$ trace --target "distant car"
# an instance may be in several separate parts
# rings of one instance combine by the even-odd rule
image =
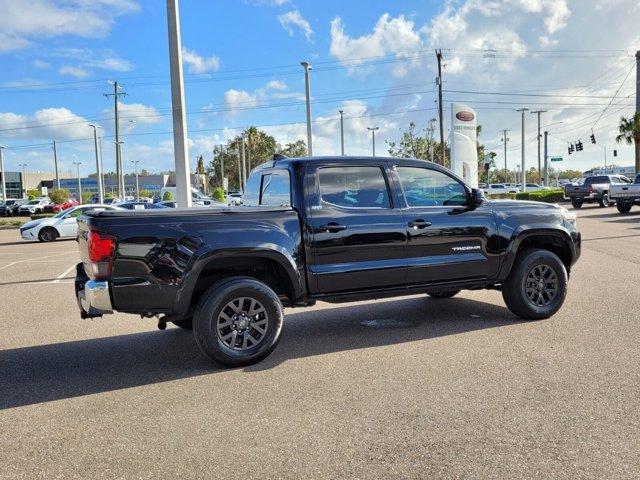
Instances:
[[[114,205],[118,207],[129,210],[138,210],[157,209],[168,208],[168,207],[160,203],[136,202],[122,202]]]
[[[526,187],[527,192],[531,192],[543,190],[548,190],[548,187],[541,186],[537,184],[533,183],[528,183],[527,182]],[[522,191],[522,184],[518,185],[518,188]]]
[[[623,180],[624,184],[619,182],[610,184],[610,196],[612,200],[617,202],[617,208],[620,213],[629,213],[633,205],[640,205],[640,173],[636,175],[632,185]]]
[[[177,202],[175,201],[162,201],[155,204],[160,205],[162,205],[166,207],[172,208],[176,208],[177,206]]]
[[[516,187],[509,187],[504,184],[489,184],[488,187],[483,189],[484,193],[488,195],[504,193],[518,193],[520,190]]]
[[[71,199],[61,204],[54,204],[52,203],[43,207],[43,213],[58,213],[64,210],[66,210],[72,207],[77,206],[80,204],[76,199]]]
[[[21,205],[29,201],[26,199],[8,199],[0,204],[0,216],[14,216],[18,215],[18,211]]]
[[[242,192],[229,192],[227,195],[227,200],[230,206],[231,205],[238,205],[242,204],[242,196],[243,196]]]
[[[18,212],[21,215],[28,215],[42,213],[45,206],[50,204],[51,202],[49,198],[40,198],[31,200],[24,204],[19,207]]]
[[[24,224],[20,229],[21,236],[23,240],[38,240],[42,242],[50,242],[60,238],[72,238],[77,236],[77,218],[81,215],[89,211],[96,210],[119,210],[119,208],[108,205],[99,205],[82,205],[69,208],[58,213],[52,217],[30,221]]]

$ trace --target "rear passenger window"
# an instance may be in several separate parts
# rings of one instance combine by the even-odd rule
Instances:
[[[263,175],[262,182],[262,191],[260,201],[260,205],[271,206],[290,206],[290,181],[288,172],[274,172],[274,173]]]
[[[256,206],[258,205],[261,186],[262,175],[258,173],[255,173],[250,175],[245,186],[244,192],[242,198],[242,204],[250,206]]]
[[[342,207],[353,208],[390,208],[389,196],[386,181],[381,168],[376,166],[342,166],[340,167],[327,167],[319,169],[319,175],[320,193],[322,201]]]

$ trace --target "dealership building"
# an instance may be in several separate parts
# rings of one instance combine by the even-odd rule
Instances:
[[[55,174],[48,172],[26,172],[23,183],[22,172],[6,172],[5,182],[7,193],[7,198],[22,198],[27,190],[40,189],[45,186],[48,190],[56,188]],[[159,196],[162,188],[169,187],[176,187],[175,174],[139,175],[138,180],[140,190],[149,190],[153,196]],[[82,191],[98,195],[98,181],[96,177],[84,177],[80,179]],[[60,178],[60,187],[69,191],[72,196],[78,198],[78,177],[72,178]],[[136,196],[136,175],[127,174],[124,178],[126,196]],[[105,193],[117,194],[117,181],[114,175],[103,179]],[[191,174],[191,185],[205,192],[204,175]]]

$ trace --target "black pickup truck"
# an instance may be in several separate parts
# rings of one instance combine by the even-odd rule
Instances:
[[[487,201],[480,190],[470,188],[448,170],[426,161],[394,158],[343,157],[277,158],[254,169],[248,180],[242,206],[218,209],[207,208],[120,212],[94,212],[80,218],[78,240],[82,263],[78,263],[75,290],[82,318],[97,317],[115,310],[158,318],[161,330],[169,322],[193,331],[196,344],[212,360],[231,367],[252,364],[268,356],[279,341],[283,323],[283,306],[308,306],[317,301],[340,302],[423,293],[437,299],[452,297],[463,289],[500,289],[508,308],[522,319],[542,319],[553,315],[565,301],[569,271],[580,255],[580,238],[574,213],[556,205],[519,201]]]

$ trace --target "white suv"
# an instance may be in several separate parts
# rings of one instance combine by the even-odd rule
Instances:
[[[50,204],[51,202],[49,198],[40,198],[31,200],[19,207],[18,213],[23,215],[32,214],[42,213],[44,206]]]

